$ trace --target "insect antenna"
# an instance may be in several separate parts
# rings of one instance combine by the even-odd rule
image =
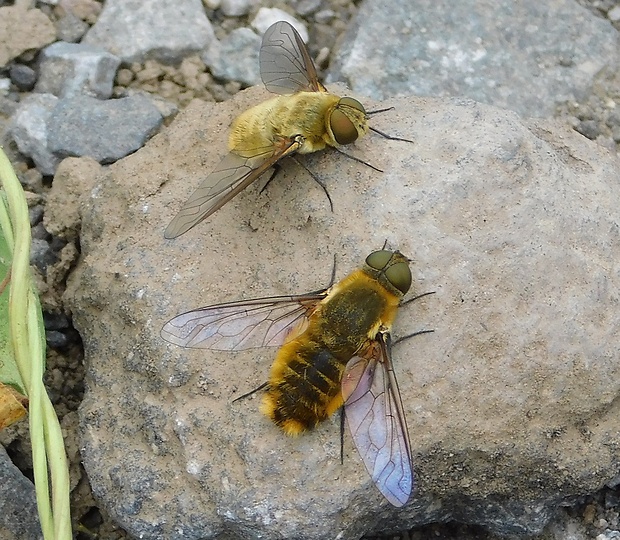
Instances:
[[[367,111],[366,114],[368,116],[385,112],[391,110],[395,109],[394,108],[393,106],[385,108],[372,111]]]
[[[263,389],[267,386],[268,382],[265,382],[260,385],[254,389],[232,400],[233,403],[250,396],[251,395]]]

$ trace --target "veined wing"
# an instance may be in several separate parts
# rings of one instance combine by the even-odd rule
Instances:
[[[300,35],[289,22],[279,21],[268,28],[264,35],[259,55],[260,72],[262,80],[269,91],[279,94],[289,94],[299,91],[306,91],[327,92],[326,88],[319,82],[314,64],[306,47]]]
[[[296,151],[301,145],[300,136],[296,138],[283,139],[275,145],[250,149],[236,148],[226,156],[193,193],[167,227],[164,233],[164,238],[171,239],[179,236],[210,216],[249,185],[280,159]]]
[[[309,315],[314,309],[317,303],[325,297],[326,291],[294,296],[282,296],[226,303],[196,309],[177,316],[166,323],[161,331],[162,338],[170,343],[184,347],[217,350],[236,351],[269,346],[281,346],[286,340],[292,329],[303,328]]]
[[[379,334],[378,338],[363,355],[352,358],[347,364],[342,382],[342,391],[345,402],[345,414],[354,442],[371,477],[376,486],[390,503],[397,507],[403,506],[409,499],[413,485],[412,464],[409,437],[400,394],[391,363],[389,334]]]

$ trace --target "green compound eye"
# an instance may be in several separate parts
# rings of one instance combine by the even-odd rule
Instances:
[[[355,112],[365,115],[365,110],[361,103],[352,98],[346,97],[340,99],[336,107],[332,112],[330,119],[330,127],[338,144],[344,145],[349,144],[357,140],[359,134],[352,120]],[[350,109],[356,109],[352,112]]]
[[[404,294],[407,293],[411,286],[412,278],[409,266],[406,262],[399,262],[389,267],[385,272],[386,277],[393,286]]]
[[[384,269],[393,256],[393,252],[383,250],[372,252],[366,259],[366,262],[370,267],[380,271]]]
[[[365,109],[361,103],[355,99],[350,97],[342,97],[339,102],[338,107],[350,107],[355,109],[360,112],[364,115],[366,115]]]
[[[404,294],[410,289],[412,280],[411,272],[408,263],[401,257],[395,258],[396,253],[384,250],[380,250],[372,253],[366,258],[366,264],[375,270],[383,272],[391,285]]]
[[[330,118],[330,127],[338,144],[345,145],[352,143],[358,138],[358,133],[354,125],[344,112],[338,109],[334,109]]]

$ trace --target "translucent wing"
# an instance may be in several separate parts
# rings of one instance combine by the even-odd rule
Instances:
[[[184,347],[217,350],[236,351],[269,346],[282,346],[293,328],[302,329],[307,322],[307,318],[319,301],[325,297],[325,291],[296,296],[281,296],[220,304],[193,310],[175,317],[166,323],[161,331],[161,337],[170,343]]]
[[[379,334],[378,338],[363,355],[352,358],[347,364],[342,382],[342,391],[345,402],[345,415],[356,447],[375,485],[390,503],[397,507],[403,506],[410,497],[413,483],[410,443],[400,394],[391,364],[389,334]]]
[[[297,150],[301,144],[298,138],[284,138],[276,144],[260,148],[236,148],[227,155],[192,194],[164,231],[164,238],[171,239],[179,236],[210,216],[259,177],[279,160]]]
[[[268,28],[264,35],[259,55],[260,72],[262,80],[269,91],[279,94],[290,94],[302,90],[307,91],[326,92],[325,88],[318,80],[315,66],[305,45],[300,35],[288,22],[279,21]]]

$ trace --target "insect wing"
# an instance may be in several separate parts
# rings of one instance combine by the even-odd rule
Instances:
[[[379,490],[392,505],[400,507],[406,503],[410,496],[413,484],[412,465],[409,438],[400,394],[393,371],[389,351],[389,337],[380,334],[378,340],[372,344],[366,355],[353,357],[347,364],[342,383],[342,391],[345,402],[345,416],[355,444],[366,467],[373,481]]]
[[[325,291],[297,296],[283,296],[220,304],[190,311],[175,317],[166,323],[161,331],[162,338],[170,343],[184,347],[217,350],[236,351],[269,346],[281,346],[293,328],[303,328],[307,322],[307,318],[319,301],[325,297]]]
[[[269,91],[279,94],[289,94],[299,91],[306,91],[327,92],[325,88],[318,80],[316,69],[302,38],[292,25],[284,21],[279,21],[268,28],[264,35],[259,55],[260,72],[262,80]]]
[[[260,148],[236,148],[227,155],[192,194],[179,212],[168,225],[163,236],[168,239],[176,238],[210,216],[228,202],[260,176],[280,159],[292,153],[298,149],[301,144],[295,139],[284,139],[276,146],[268,146]]]

